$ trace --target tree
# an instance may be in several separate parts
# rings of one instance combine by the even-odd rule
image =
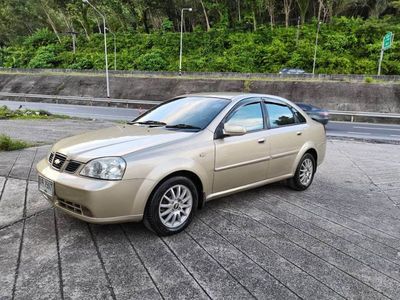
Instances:
[[[265,0],[265,6],[269,16],[271,29],[272,29],[275,23],[275,7],[276,5],[275,0]]]
[[[200,0],[200,4],[201,4],[205,20],[206,24],[206,30],[209,31],[210,29],[210,25],[207,12],[204,4],[202,0]]]
[[[307,13],[310,2],[310,0],[296,0],[299,10],[300,17],[301,19],[301,24],[304,24],[305,20],[306,13]]]
[[[289,25],[289,21],[290,15],[292,8],[293,0],[283,0],[283,9],[285,17],[285,23],[286,29]]]

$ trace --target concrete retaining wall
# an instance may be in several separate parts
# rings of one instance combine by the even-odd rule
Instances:
[[[177,95],[196,92],[213,92],[218,91],[267,93],[281,96],[294,101],[307,102],[329,109],[336,110],[383,112],[400,113],[400,83],[375,83],[371,84],[358,82],[305,81],[283,80],[245,79],[227,79],[215,78],[211,79],[201,78],[191,79],[185,78],[151,77],[147,78],[132,76],[115,76],[110,79],[111,98],[146,100],[165,100]],[[30,74],[0,73],[0,92],[27,93],[54,95],[105,97],[106,91],[105,78],[98,74],[74,74],[62,73],[46,74],[42,73]]]

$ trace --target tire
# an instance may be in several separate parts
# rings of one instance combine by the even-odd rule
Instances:
[[[306,190],[311,184],[313,180],[316,169],[316,162],[314,157],[309,153],[305,153],[301,159],[296,169],[294,177],[290,178],[288,182],[289,187],[295,190],[300,191]]]
[[[180,176],[176,176],[166,180],[159,185],[152,194],[147,204],[144,216],[144,223],[146,227],[161,236],[171,235],[182,231],[190,224],[196,211],[198,204],[198,192],[196,187],[190,179]]]

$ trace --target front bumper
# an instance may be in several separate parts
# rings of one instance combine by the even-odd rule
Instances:
[[[154,185],[154,181],[143,179],[137,179],[114,181],[101,180],[84,177],[75,174],[71,174],[60,172],[52,168],[48,163],[46,159],[42,159],[36,167],[39,175],[51,180],[54,182],[54,197],[43,194],[48,201],[49,201],[56,207],[68,214],[79,219],[92,223],[116,223],[142,220],[145,206],[150,193]]]

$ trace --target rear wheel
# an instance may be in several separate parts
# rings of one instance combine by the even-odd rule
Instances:
[[[316,165],[315,158],[310,153],[306,153],[301,159],[297,167],[294,177],[288,180],[288,184],[292,189],[301,191],[307,189],[311,184],[313,180],[316,169]]]
[[[144,222],[147,227],[159,235],[170,235],[184,230],[191,222],[198,204],[198,194],[195,186],[192,181],[185,177],[177,176],[168,179],[156,188],[147,205],[144,217]]]

